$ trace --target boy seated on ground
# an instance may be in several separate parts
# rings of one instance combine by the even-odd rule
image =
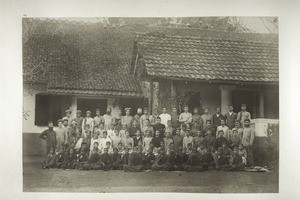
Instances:
[[[142,138],[140,130],[137,130],[135,133],[135,137],[134,135],[133,140],[134,146],[133,144],[134,148],[136,146],[138,146],[138,142],[140,141],[143,142],[143,138]]]
[[[105,149],[104,147],[103,152],[100,157],[100,161],[101,167],[102,170],[107,171],[111,169],[112,162],[111,157],[108,153],[108,149],[106,147]]]
[[[197,150],[201,156],[205,154],[207,149],[203,144],[199,144],[201,145],[197,148]]]
[[[143,156],[142,156],[138,153],[138,149],[139,148],[135,147],[134,146],[132,154],[129,157],[129,161],[128,165],[124,165],[123,168],[126,173],[128,171],[133,172],[139,172],[143,170]],[[141,153],[141,148],[140,151]]]
[[[164,149],[159,147],[157,150],[157,154],[158,153],[156,157],[155,156],[155,161],[153,165],[151,166],[151,170],[154,171],[161,171],[166,169],[167,167],[167,157],[165,153],[165,150]]]
[[[215,164],[213,155],[211,153],[211,149],[207,148],[205,154],[203,154],[201,163],[202,163],[203,170],[208,170],[215,169]]]
[[[224,143],[229,144],[228,140],[224,137],[224,133],[223,130],[220,130],[218,133],[219,136],[216,140],[216,148],[222,147]]]
[[[232,155],[232,151],[229,147],[228,149],[227,143],[223,143],[222,148],[221,146],[222,150],[223,156],[225,156],[228,161],[229,163]]]
[[[224,169],[229,165],[228,159],[223,155],[223,151],[221,147],[219,148],[218,149],[215,159],[215,165],[217,170]]]
[[[188,155],[192,152],[193,148],[193,147],[192,143],[188,143],[186,149],[186,154]]]
[[[61,166],[62,169],[74,169],[73,167],[77,157],[76,156],[75,150],[73,148],[69,148],[71,149],[68,149],[64,158],[64,160]]]
[[[239,155],[238,150],[238,149],[236,146],[233,151],[233,157],[231,161],[229,166],[226,169],[226,170],[231,171],[243,171],[245,167],[245,163],[244,163],[241,155]]]
[[[129,163],[129,149],[128,148],[124,148],[124,154],[121,155],[121,162],[120,166],[121,164],[121,168],[122,170],[124,165],[128,165]]]
[[[150,167],[154,164],[155,160],[155,156],[151,150],[150,148],[149,151],[148,149],[145,153],[144,160],[144,166],[146,170],[148,170],[152,168]]]
[[[168,156],[168,171],[181,171],[183,170],[181,157],[180,157],[178,152],[179,150],[174,148],[170,148],[170,154]]]
[[[111,146],[111,142],[109,141],[106,142],[106,147],[109,155],[112,155],[113,153],[113,148]]]
[[[194,147],[192,151],[189,155],[187,163],[183,165],[184,170],[188,172],[203,171],[203,169],[201,165],[201,157],[197,151],[196,147],[195,149]]]
[[[200,130],[197,131],[197,137],[196,135],[193,139],[193,145],[197,145],[199,147],[200,145],[204,145],[206,148],[206,143],[203,132]]]
[[[43,169],[55,168],[56,166],[55,157],[56,159],[55,152],[55,147],[50,147],[49,152],[46,157],[45,159],[46,160],[41,163]]]
[[[56,153],[55,158],[56,168],[61,168],[62,165],[66,155],[65,151],[62,149],[60,151]]]
[[[83,168],[87,170],[97,170],[101,169],[101,165],[99,164],[100,158],[101,157],[99,151],[98,147],[96,146],[93,147],[95,148],[91,151],[89,159],[89,163],[84,166]]]
[[[125,153],[124,148],[122,142],[119,142],[117,147],[118,151],[118,154],[123,155]]]
[[[88,159],[89,161],[87,150],[85,148],[81,148],[81,150],[79,154],[77,154],[77,158],[74,164],[74,168],[76,169],[83,170],[85,165],[88,164]]]
[[[230,138],[230,147],[233,151],[234,147],[238,147],[241,141],[240,135],[239,135],[237,130],[232,130],[232,132]]]
[[[120,168],[121,160],[121,156],[118,152],[118,148],[114,148],[113,150],[112,159],[112,169],[114,170],[118,170],[122,168]]]
[[[189,156],[186,151],[186,148],[180,147],[179,146],[178,151],[180,158],[181,156],[182,164],[186,164]]]
[[[242,143],[240,143],[238,148],[238,152],[240,156],[241,154],[243,161],[243,162],[246,166],[247,164],[247,152]]]

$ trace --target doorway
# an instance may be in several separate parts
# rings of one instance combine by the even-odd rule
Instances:
[[[82,115],[84,116],[86,115],[86,111],[91,111],[91,117],[94,117],[95,115],[95,111],[96,109],[100,109],[101,116],[102,114],[103,116],[106,112],[107,106],[107,99],[90,99],[78,98],[77,101],[77,109],[82,111]]]

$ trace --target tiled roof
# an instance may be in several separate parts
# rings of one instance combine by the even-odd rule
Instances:
[[[151,76],[163,78],[170,78],[194,80],[212,80],[225,81],[248,82],[273,82],[277,83],[279,80],[278,53],[278,43],[274,42],[257,40],[248,40],[246,36],[242,39],[220,39],[197,37],[140,34],[138,42],[140,52],[144,61],[147,74]],[[252,39],[255,38],[255,34],[251,34]]]
[[[24,81],[26,82],[47,84],[47,92],[56,93],[78,94],[128,96],[140,96],[140,89],[138,84],[134,77],[130,73],[130,66],[134,36],[132,33],[127,33],[126,30],[108,29],[95,25],[83,24],[69,24],[66,22],[56,22],[63,25],[59,30],[51,32],[51,29],[43,28],[44,32],[30,35],[27,40],[23,45],[23,57]],[[46,27],[53,22],[44,21],[41,25]]]

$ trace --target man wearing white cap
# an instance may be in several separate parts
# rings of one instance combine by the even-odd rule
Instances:
[[[68,121],[68,126],[70,126],[72,121],[71,114],[71,109],[70,111],[69,109],[65,111],[66,115],[66,116],[62,118],[63,122],[66,118]]]
[[[94,125],[94,120],[91,116],[91,111],[86,111],[86,116],[83,120],[82,126],[82,130],[84,130],[86,124],[89,124],[90,125],[90,129],[92,132]]]

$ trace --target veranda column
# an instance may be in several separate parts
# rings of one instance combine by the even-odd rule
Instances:
[[[171,95],[171,100],[170,104],[171,102],[170,109],[171,107],[170,113],[174,107],[177,107],[176,94],[176,89],[173,81],[171,81],[171,93],[170,91]]]
[[[227,85],[220,85],[219,88],[221,91],[221,112],[222,114],[226,114],[228,111],[228,105],[231,104],[232,104],[232,90],[235,89],[235,86]]]
[[[73,119],[74,118],[76,117],[77,105],[77,97],[72,96],[71,99],[71,104],[70,109],[72,113],[71,115]]]
[[[259,116],[260,118],[264,118],[265,117],[264,114],[264,92],[262,91],[260,92],[259,93]]]
[[[152,89],[153,93],[152,98],[153,98],[152,103],[152,113],[155,108],[157,108],[158,110],[159,104],[159,82],[153,82],[153,91]]]

